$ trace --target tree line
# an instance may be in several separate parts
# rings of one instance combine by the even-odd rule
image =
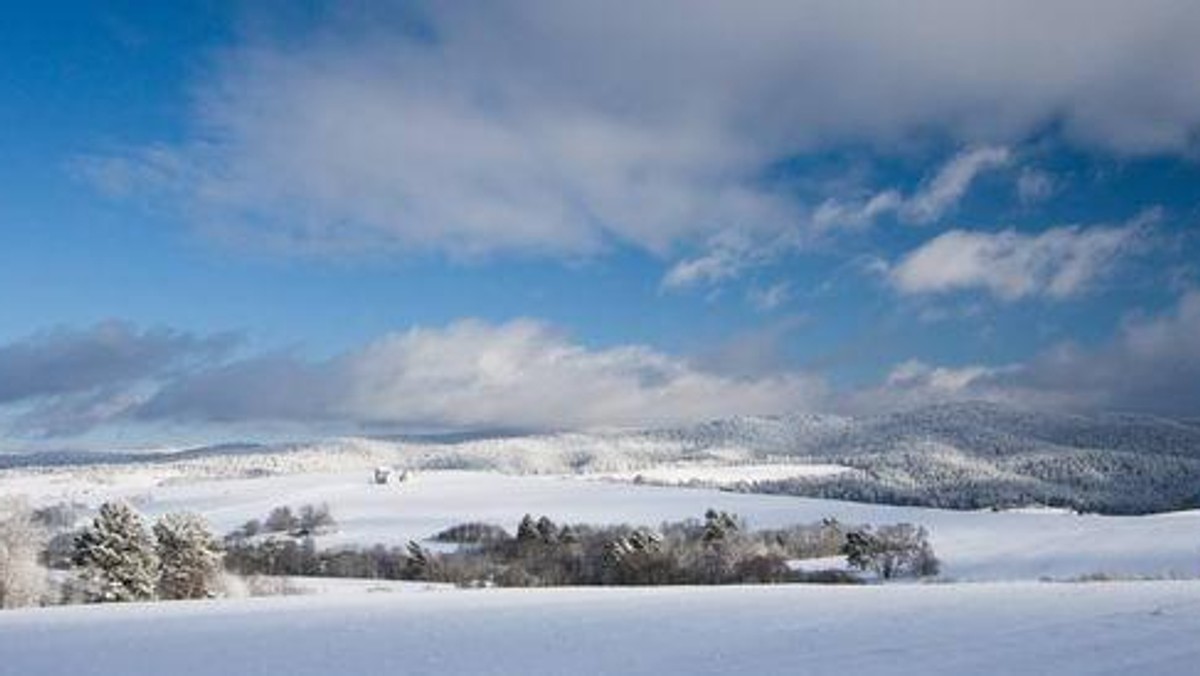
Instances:
[[[11,500],[0,502],[0,607],[56,602],[109,602],[207,598],[222,595],[228,576],[310,576],[428,581],[466,586],[501,586],[737,584],[799,582],[860,583],[865,572],[883,579],[937,575],[939,564],[924,529],[905,523],[872,528],[846,525],[832,519],[812,524],[751,531],[737,515],[710,509],[701,518],[661,524],[658,528],[624,525],[561,524],[546,516],[524,515],[512,534],[497,524],[463,523],[433,535],[432,541],[454,546],[433,550],[413,540],[403,547],[372,546],[319,549],[314,536],[336,525],[327,506],[280,507],[218,539],[200,516],[185,512],[165,514],[149,525],[134,508],[123,502],[104,503],[83,529],[72,532],[74,505],[35,510]],[[844,556],[850,569],[803,570],[790,564],[795,560]],[[46,565],[70,571],[54,599],[47,586]],[[46,537],[49,527],[65,529],[57,538]]]
[[[319,551],[311,538],[248,538],[236,532],[226,543],[226,565],[239,574],[324,576],[414,580],[469,586],[528,587],[532,586],[695,585],[801,582],[863,582],[854,572],[836,568],[811,572],[794,568],[789,561],[827,557],[845,557],[850,568],[882,578],[937,575],[939,564],[924,529],[906,523],[879,527],[850,527],[830,518],[819,523],[750,531],[738,516],[710,509],[702,518],[661,524],[658,528],[557,523],[548,516],[525,515],[512,535],[498,524],[461,523],[432,536],[434,542],[457,545],[452,549],[436,551],[412,540],[404,547],[343,548]]]

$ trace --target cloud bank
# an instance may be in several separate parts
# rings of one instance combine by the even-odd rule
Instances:
[[[1200,297],[1200,291],[1193,290],[1184,294],[1173,307],[1157,315],[1132,315],[1125,319],[1116,335],[1104,343],[1089,347],[1066,342],[1051,347],[1025,362],[1000,365],[968,365],[951,367],[910,360],[895,367],[882,385],[846,394],[843,404],[850,410],[885,410],[939,401],[988,400],[1031,407],[1073,410],[1111,410],[1194,417],[1200,409]]]
[[[814,407],[825,394],[821,379],[798,373],[759,374],[753,377],[725,376],[647,347],[632,345],[593,349],[574,343],[552,326],[530,319],[500,324],[467,319],[439,328],[417,328],[383,337],[354,350],[323,360],[306,359],[287,353],[228,358],[225,340],[170,332],[140,332],[115,324],[74,332],[63,331],[37,336],[0,348],[0,375],[6,375],[0,414],[8,407],[13,431],[44,436],[75,434],[106,423],[178,424],[291,423],[301,428],[326,423],[346,429],[513,427],[544,429],[673,424],[743,413],[774,413]]]
[[[822,394],[821,381],[793,373],[753,378],[731,378],[700,370],[682,360],[639,345],[592,349],[573,343],[547,324],[525,319],[497,325],[469,319],[438,329],[415,329],[383,338],[322,364],[278,359],[241,362],[171,383],[138,411],[145,418],[215,421],[270,418],[351,420],[368,426],[427,425],[458,427],[503,426],[550,428],[668,424],[723,416],[733,412],[774,413],[813,406]]]
[[[1066,410],[1122,410],[1194,417],[1200,406],[1200,291],[1192,290],[1164,313],[1128,316],[1113,339],[1091,347],[1062,342],[1021,363],[947,366],[911,359],[899,364],[878,384],[835,392],[819,375],[782,367],[768,355],[796,324],[781,324],[768,333],[751,335],[704,359],[686,359],[636,344],[593,349],[575,342],[551,325],[528,318],[497,324],[472,319],[391,334],[325,360],[283,353],[234,356],[235,340],[228,336],[199,336],[169,330],[141,330],[115,321],[80,330],[59,329],[0,346],[1,427],[14,438],[69,438],[105,426],[149,425],[161,429],[253,429],[257,426],[282,426],[302,434],[331,430],[362,432],[441,428],[581,429],[616,426],[663,426],[738,415],[839,410],[854,412],[890,410],[941,401],[986,400]]]
[[[53,436],[81,432],[125,413],[137,403],[137,393],[159,381],[226,355],[236,342],[232,335],[198,336],[168,329],[140,329],[125,322],[109,321],[81,330],[63,328],[36,334],[0,347],[0,415],[7,411],[12,430]]]

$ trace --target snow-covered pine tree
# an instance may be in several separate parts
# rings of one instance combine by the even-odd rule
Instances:
[[[113,602],[147,600],[154,598],[158,575],[158,562],[153,543],[138,513],[124,502],[104,503],[93,521],[76,539],[73,563],[79,567],[83,593],[88,600],[94,602]]]
[[[540,539],[540,535],[533,517],[526,513],[518,525],[516,538],[520,543],[533,542]]]
[[[153,530],[160,567],[158,586],[159,597],[167,599],[194,599],[211,597],[215,592],[219,576],[221,552],[218,543],[205,522],[197,515],[189,513],[173,513],[162,516],[154,525]]]
[[[558,531],[557,525],[547,516],[542,516],[536,522],[535,527],[539,540],[545,544],[553,544],[557,541]]]

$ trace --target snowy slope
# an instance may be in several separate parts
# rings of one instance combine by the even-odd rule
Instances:
[[[591,474],[597,478],[669,485],[700,485],[710,487],[730,487],[752,482],[785,480],[794,478],[831,476],[853,471],[845,466],[825,464],[805,464],[785,463],[729,465],[706,463],[679,463],[647,468],[637,471]]]
[[[799,462],[851,466],[859,472],[759,479],[751,490],[894,504],[909,504],[966,509],[1049,504],[1105,513],[1163,512],[1200,507],[1200,427],[1191,422],[1139,415],[1075,415],[1022,409],[989,403],[954,403],[877,416],[852,417],[806,414],[773,418],[740,417],[672,429],[583,432],[483,437],[347,439],[266,446],[231,445],[164,454],[117,454],[108,458],[107,465],[154,463],[182,469],[187,475],[237,476],[357,467],[385,463],[420,469],[490,469],[516,474],[637,473],[669,463],[792,464]],[[95,461],[99,454],[45,456],[0,456],[0,467],[64,466]]]
[[[11,676],[34,674],[112,675],[287,674],[565,674],[857,674],[1139,674],[1149,676],[1193,673],[1200,656],[1200,582],[1158,582],[1110,584],[1048,584],[904,585],[858,588],[809,585],[747,588],[653,588],[447,591],[44,609],[0,613],[0,673]]]
[[[796,461],[853,466],[859,473],[762,480],[755,490],[886,503],[965,508],[1053,504],[1106,513],[1140,513],[1200,507],[1200,427],[1156,416],[1105,414],[1081,415],[1029,410],[992,403],[968,402],[933,405],[884,415],[853,417],[807,414],[769,418],[738,417],[673,429],[481,439],[442,449],[443,467],[498,469],[511,472],[636,471],[666,462],[792,463]],[[409,458],[421,467],[431,456],[410,450]],[[456,463],[445,462],[447,451]]]

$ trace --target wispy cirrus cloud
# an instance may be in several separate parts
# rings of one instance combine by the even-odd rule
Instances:
[[[964,195],[977,176],[984,172],[1007,165],[1012,157],[1010,151],[1003,147],[983,147],[970,149],[955,156],[910,198],[903,202],[899,209],[901,216],[907,220],[920,224],[929,224],[942,218]]]
[[[890,215],[910,224],[927,225],[939,221],[956,207],[977,177],[986,172],[1007,166],[1013,158],[1009,148],[997,146],[984,146],[965,149],[954,155],[918,186],[912,194],[906,195],[896,188],[885,189],[862,199],[829,198],[822,202],[812,214],[812,224],[819,232],[842,228],[860,228],[873,224],[877,219]]]

